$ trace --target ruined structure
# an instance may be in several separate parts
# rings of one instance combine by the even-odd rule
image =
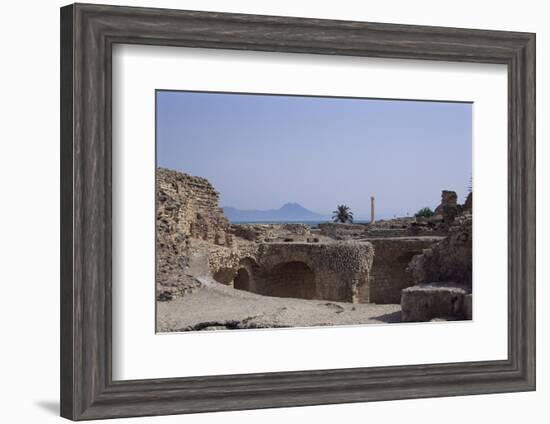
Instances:
[[[263,242],[253,245],[243,245],[239,248],[227,249],[218,249],[210,257],[209,267],[216,281],[241,289],[268,296],[303,298],[353,302],[355,297],[361,296],[368,299],[368,278],[373,256],[373,249],[371,244],[367,242],[343,243],[273,242]]]
[[[414,256],[408,267],[415,285],[403,291],[401,299],[402,311],[402,317],[404,321],[420,321],[435,318],[466,319],[472,319],[472,210],[472,193],[470,193],[464,205],[456,205],[456,195],[446,197],[451,200],[447,210],[454,209],[447,217],[446,224],[450,226],[446,237],[438,243],[424,250],[422,254]]]
[[[370,240],[374,247],[374,256],[373,265],[370,272],[369,287],[369,299],[361,299],[365,302],[368,301],[374,303],[386,304],[391,303],[400,303],[401,299],[401,290],[411,285],[411,274],[408,266],[413,257],[431,246],[442,239],[438,236],[425,236],[423,237],[402,237],[398,238],[388,237],[383,237],[371,238]]]
[[[436,281],[447,282],[451,281],[462,285],[471,287],[472,283],[472,216],[469,214],[463,214],[457,218],[450,228],[447,236],[440,242],[430,248],[423,251],[423,253],[414,257],[408,267],[411,272],[412,280],[415,284],[427,283]]]
[[[452,224],[455,218],[464,211],[464,206],[457,203],[457,196],[456,192],[448,190],[443,190],[442,192],[441,201],[440,205],[434,210],[434,217],[430,218],[432,222],[437,222],[438,220],[441,227],[442,225],[444,229],[448,229]]]
[[[230,246],[232,242],[232,237],[229,233],[229,223],[223,212],[218,206],[218,194],[209,182],[205,178],[194,177],[171,170],[159,168],[157,172],[156,244],[157,268],[157,296],[161,299],[169,299],[175,294],[182,294],[191,289],[198,286],[198,282],[189,271],[191,256],[190,246],[197,241],[202,241],[208,244]]]
[[[362,303],[399,303],[402,289],[410,285],[411,277],[406,269],[410,259],[441,238],[437,235],[411,236],[409,227],[402,221],[395,228],[382,221],[380,225],[324,223],[315,230],[304,224],[250,224],[230,225],[218,204],[218,194],[207,180],[165,169],[157,169],[157,296],[159,300],[167,300],[200,287],[200,280],[209,277],[224,285],[267,296],[303,298]]]
[[[260,225],[230,225],[218,204],[218,194],[207,180],[165,169],[157,169],[157,299],[167,300],[190,291],[200,285],[200,277],[212,276],[216,281],[240,289],[269,296],[340,300],[351,302],[359,296],[368,300],[368,274],[373,258],[372,244],[365,242],[339,244],[334,241],[319,243],[319,238],[311,235],[309,226],[302,224]]]
[[[231,296],[246,292],[260,296],[328,301],[327,306],[339,312],[344,307],[329,302],[345,302],[349,304],[400,304],[413,313],[404,315],[404,319],[426,319],[434,314],[417,305],[424,292],[419,295],[415,290],[432,281],[454,281],[471,287],[471,215],[463,213],[467,208],[456,203],[456,197],[445,191],[433,225],[425,225],[415,218],[402,218],[367,224],[324,223],[313,229],[304,224],[230,224],[218,205],[219,195],[206,179],[159,168],[157,174],[157,300],[164,301],[180,298],[205,287],[220,287],[213,296]],[[467,287],[463,297],[440,290],[432,303],[434,311],[439,307],[466,310]],[[258,317],[235,324],[235,328],[268,325]],[[275,311],[285,311],[284,306]]]

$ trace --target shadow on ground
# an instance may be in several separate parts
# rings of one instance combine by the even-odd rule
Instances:
[[[397,311],[395,312],[389,313],[373,317],[371,319],[386,323],[397,323],[401,322],[401,311]]]

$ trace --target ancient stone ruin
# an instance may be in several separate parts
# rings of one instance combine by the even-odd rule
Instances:
[[[423,321],[436,318],[459,319],[472,319],[472,193],[469,194],[464,205],[456,205],[456,195],[449,197],[448,192],[444,192],[442,202],[443,207],[439,208],[445,216],[444,223],[448,231],[444,239],[432,246],[413,258],[408,267],[415,285],[403,291],[401,299],[403,321]],[[448,199],[452,199],[449,203],[445,203]]]
[[[210,297],[221,296],[228,299],[248,299],[254,296],[325,301],[319,304],[346,322],[346,306],[342,302],[352,305],[369,304],[400,304],[403,290],[414,284],[434,279],[438,281],[457,280],[461,272],[461,282],[468,280],[466,253],[458,243],[463,237],[457,226],[462,222],[463,207],[456,204],[456,197],[446,192],[441,206],[433,220],[418,224],[414,218],[401,219],[365,224],[321,224],[315,230],[304,224],[230,224],[218,204],[219,195],[208,180],[159,167],[157,171],[157,263],[156,292],[158,301],[168,301],[188,296],[206,287],[210,289]],[[250,323],[245,325],[244,321],[227,320],[218,324],[192,323],[185,328],[249,328],[267,326],[283,326],[277,317],[250,317]],[[444,256],[451,249],[456,250],[456,259],[449,259]],[[281,305],[276,311],[285,311],[287,306]],[[441,265],[440,274],[436,275],[436,268]],[[176,323],[165,325],[172,330]],[[471,254],[469,275],[471,281]]]

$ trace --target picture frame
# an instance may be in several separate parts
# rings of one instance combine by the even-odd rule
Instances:
[[[77,420],[314,405],[535,390],[535,34],[528,33],[250,15],[82,4],[61,7],[61,234],[61,416]],[[112,96],[112,47],[116,43],[300,53],[404,59],[505,64],[508,70],[508,360],[282,372],[213,376],[113,381],[112,376]]]

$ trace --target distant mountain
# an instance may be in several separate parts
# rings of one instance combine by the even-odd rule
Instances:
[[[309,210],[297,203],[287,203],[278,209],[264,210],[241,210],[231,207],[223,207],[224,212],[230,221],[235,222],[288,221],[313,221],[328,220],[327,216],[316,213]]]

